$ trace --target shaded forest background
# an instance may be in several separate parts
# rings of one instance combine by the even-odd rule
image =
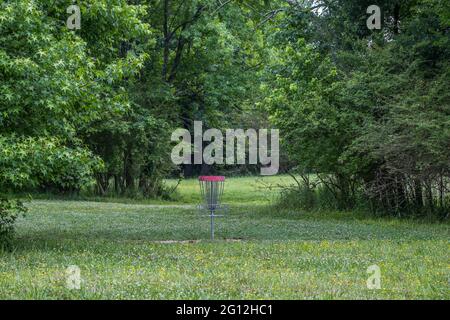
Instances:
[[[77,3],[81,9],[81,30],[70,31],[65,25],[72,0],[3,0],[0,4],[0,189],[2,193],[25,191],[68,193],[87,192],[100,195],[114,194],[128,196],[169,197],[163,179],[170,176],[192,176],[204,172],[227,172],[231,174],[251,174],[258,170],[252,167],[175,167],[170,160],[172,130],[180,127],[192,130],[193,120],[202,120],[206,128],[279,128],[281,136],[282,170],[294,176],[299,185],[284,192],[284,206],[309,209],[345,209],[364,208],[371,212],[400,216],[411,215],[433,215],[444,218],[450,213],[450,160],[450,2],[441,0],[379,1],[319,1],[283,0],[272,1],[180,0],[84,0]],[[373,4],[382,8],[382,30],[368,30],[366,8]],[[1,212],[11,212],[17,205],[3,199]]]

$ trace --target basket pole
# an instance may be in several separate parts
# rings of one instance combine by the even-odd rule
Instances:
[[[211,222],[211,240],[214,240],[214,213],[215,212],[211,211],[211,216],[210,214]]]

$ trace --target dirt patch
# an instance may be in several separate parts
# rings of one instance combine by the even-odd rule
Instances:
[[[167,244],[180,243],[196,243],[202,241],[200,240],[163,240],[159,241],[150,241],[153,243]]]
[[[198,239],[196,240],[165,240],[155,241],[151,241],[152,243],[165,244],[189,244],[203,242],[208,241],[210,240],[202,240]],[[244,240],[241,238],[228,238],[226,239],[216,239],[217,241],[234,242],[240,242]]]

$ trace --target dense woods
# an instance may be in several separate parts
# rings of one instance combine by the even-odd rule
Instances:
[[[366,25],[368,7],[374,1],[313,1],[291,0],[264,1],[188,0],[87,0],[75,2],[81,7],[81,29],[69,30],[66,25],[70,0],[2,0],[0,4],[0,190],[5,193],[21,191],[69,193],[86,192],[99,195],[115,194],[128,196],[168,197],[163,178],[170,176],[192,176],[204,171],[224,171],[243,174],[256,171],[250,167],[176,167],[170,162],[171,132],[177,128],[192,129],[194,120],[202,120],[207,128],[280,128],[283,171],[295,176],[299,187],[286,191],[286,202],[309,209],[325,207],[344,209],[364,208],[372,212],[399,216],[412,215],[434,215],[444,218],[450,213],[450,2],[441,0],[381,0],[376,3],[382,10],[382,30],[369,30]],[[12,207],[0,206],[0,212],[6,216]]]
[[[275,89],[266,99],[274,122],[284,134],[286,152],[299,173],[317,173],[320,184],[307,181],[301,186],[303,194],[314,193],[313,202],[318,188],[332,196],[332,206],[342,209],[364,206],[372,211],[400,216],[411,214],[437,214],[443,217],[449,214],[450,125],[449,66],[449,22],[450,6],[446,1],[377,1],[383,12],[382,29],[378,32],[370,31],[365,25],[364,9],[370,5],[371,1],[322,1],[316,7],[320,12],[290,8],[276,35],[280,55],[272,73],[271,90]]]

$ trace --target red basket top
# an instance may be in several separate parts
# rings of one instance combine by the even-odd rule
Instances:
[[[216,182],[220,182],[225,180],[225,177],[223,176],[200,176],[199,179],[199,181],[205,181]]]

